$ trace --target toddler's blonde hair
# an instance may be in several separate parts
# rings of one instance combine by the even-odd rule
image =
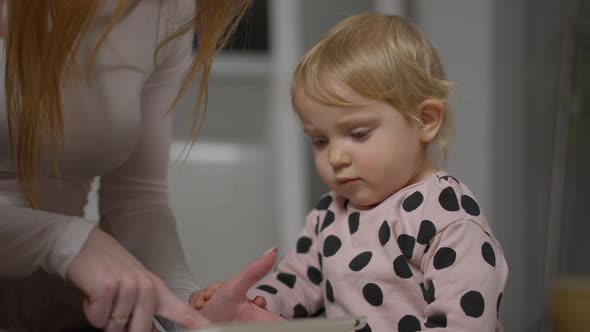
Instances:
[[[293,104],[296,109],[296,97],[303,94],[322,104],[337,106],[356,106],[340,95],[338,91],[338,84],[343,84],[348,88],[362,96],[387,103],[410,119],[421,122],[416,114],[417,106],[426,99],[438,99],[446,106],[441,129],[433,141],[443,152],[446,158],[447,142],[451,132],[451,115],[447,100],[452,86],[451,82],[446,79],[444,70],[435,49],[416,26],[398,16],[372,13],[368,13],[350,17],[340,22],[325,34],[304,56],[295,70],[291,89]]]

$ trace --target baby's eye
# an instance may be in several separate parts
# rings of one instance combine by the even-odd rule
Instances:
[[[315,137],[317,138],[312,138],[312,145],[315,147],[320,148],[324,146],[328,143],[328,139],[324,137]]]
[[[362,141],[368,138],[369,132],[369,130],[367,129],[358,129],[351,132],[350,136],[356,140]]]

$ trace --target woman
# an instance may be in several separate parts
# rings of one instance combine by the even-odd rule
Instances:
[[[4,31],[6,72],[2,90],[6,95],[0,108],[0,289],[0,329],[34,331],[62,331],[92,326],[110,331],[150,331],[153,314],[191,328],[209,323],[185,303],[196,286],[182,254],[174,220],[168,204],[166,177],[171,136],[171,108],[197,74],[201,82],[195,110],[199,109],[206,95],[208,75],[215,50],[222,45],[250,4],[250,0],[199,0],[195,9],[194,0],[95,0],[78,1],[57,0],[6,0],[6,22]],[[82,218],[91,181],[100,176],[99,208],[101,221],[97,226]],[[264,268],[255,265],[236,278],[249,281],[263,274],[273,258],[266,254]],[[192,57],[192,28],[197,30],[199,49]],[[245,317],[236,318],[258,319],[256,314]]]

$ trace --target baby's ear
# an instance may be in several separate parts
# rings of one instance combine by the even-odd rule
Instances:
[[[445,110],[445,106],[443,102],[437,99],[428,99],[419,104],[417,110],[417,114],[421,121],[422,122],[419,129],[421,132],[420,136],[423,143],[427,143],[433,140],[438,133],[443,122]]]

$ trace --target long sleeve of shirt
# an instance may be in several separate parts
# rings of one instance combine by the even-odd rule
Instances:
[[[93,227],[92,224],[78,217],[38,211],[27,208],[0,206],[0,255],[2,262],[0,266],[0,277],[20,277],[30,274],[39,269],[65,276],[66,269],[80,249]]]
[[[428,304],[424,311],[424,315],[427,319],[424,325],[431,331],[483,331],[493,332],[500,328],[498,320],[498,310],[506,277],[507,268],[501,249],[492,237],[488,235],[484,229],[476,223],[470,220],[465,220],[452,223],[433,238],[429,250],[423,257],[422,267],[424,282],[422,286],[424,297]]]
[[[81,41],[77,62],[80,70],[64,81],[62,92],[64,124],[64,139],[63,150],[58,157],[60,168],[60,180],[54,178],[52,157],[49,142],[44,146],[38,187],[40,210],[31,209],[21,194],[11,156],[4,104],[0,108],[0,286],[14,289],[15,296],[27,296],[26,289],[17,290],[13,284],[27,289],[27,282],[35,282],[35,289],[44,289],[37,282],[42,279],[28,277],[38,271],[44,271],[52,288],[46,290],[52,303],[30,299],[39,309],[37,313],[26,316],[37,321],[55,321],[83,314],[80,302],[63,299],[61,308],[63,279],[69,265],[79,252],[95,224],[84,219],[84,209],[91,183],[96,177],[100,178],[99,203],[100,220],[98,226],[112,235],[150,270],[159,276],[181,299],[186,300],[196,285],[185,261],[177,234],[176,222],[168,204],[167,171],[169,160],[169,147],[172,135],[172,114],[168,112],[192,61],[192,36],[190,32],[159,47],[161,43],[176,32],[195,12],[194,0],[130,0],[126,10],[99,50],[91,81],[84,81],[84,64],[104,32],[117,2],[105,2]],[[4,316],[17,317],[28,309],[3,307]],[[2,94],[4,80],[0,80]]]

